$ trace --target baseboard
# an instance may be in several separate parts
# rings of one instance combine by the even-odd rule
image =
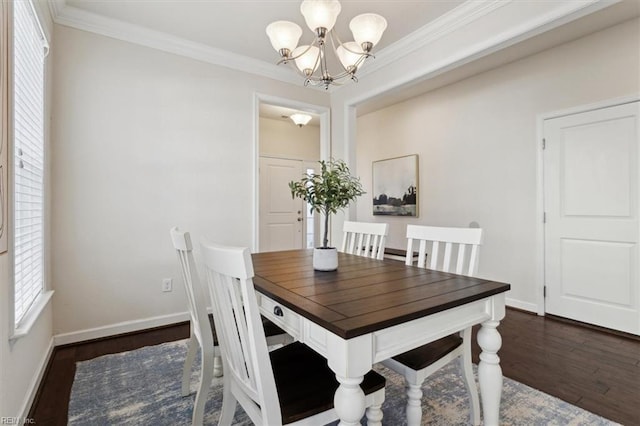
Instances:
[[[20,419],[27,419],[28,415],[37,393],[41,382],[43,378],[55,346],[54,337],[51,337],[48,347],[38,366],[36,373],[32,378],[27,391],[26,397],[20,410]]]
[[[538,306],[534,303],[524,302],[519,300],[507,298],[505,300],[506,305],[510,307],[516,308],[520,310],[526,311],[534,313],[537,313],[538,309]]]
[[[69,344],[96,339],[127,333],[133,332],[156,327],[187,321],[189,320],[189,312],[178,313],[137,320],[128,321],[89,329],[66,333],[58,334],[54,336],[54,342],[55,346],[59,346]]]

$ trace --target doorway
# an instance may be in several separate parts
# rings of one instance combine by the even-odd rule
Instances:
[[[639,148],[640,102],[635,101],[547,119],[543,121],[544,149],[543,153],[544,207],[545,211],[544,246],[545,308],[548,313],[636,335],[640,335],[640,252],[638,248],[640,238],[639,213]]]
[[[319,159],[328,159],[329,145],[329,108],[309,105],[271,97],[258,96],[256,104],[256,187],[254,251],[270,251],[296,249],[315,246],[318,233],[318,221],[301,199],[292,199],[288,183],[301,178],[304,173],[317,169]],[[303,126],[296,125],[289,117],[296,112],[302,112],[311,116],[311,121]]]

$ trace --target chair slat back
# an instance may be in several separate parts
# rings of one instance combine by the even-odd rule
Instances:
[[[250,253],[247,248],[229,247],[203,241],[201,247],[207,275],[207,281],[211,296],[220,347],[223,358],[226,381],[231,379],[243,393],[244,397],[237,397],[255,424],[280,424],[281,416],[273,373],[252,278],[254,274]]]
[[[407,255],[405,263],[410,266],[413,261],[413,246],[414,240],[419,241],[418,258],[417,266],[442,271],[472,276],[476,274],[478,265],[479,247],[482,243],[482,228],[460,228],[407,225]]]
[[[379,259],[383,259],[386,240],[388,233],[388,224],[384,223],[373,223],[345,221],[343,229],[343,239],[341,249],[342,252],[367,257]]]
[[[206,307],[207,299],[206,291],[200,281],[193,254],[193,249],[190,234],[181,230],[177,227],[173,227],[170,231],[173,244],[177,254],[189,307],[189,311],[191,320],[190,322],[193,333],[203,347],[213,347],[213,337],[210,326]]]

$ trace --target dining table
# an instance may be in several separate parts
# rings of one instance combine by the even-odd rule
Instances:
[[[313,249],[294,250],[256,253],[252,255],[254,271],[254,282],[261,313],[296,339],[325,357],[339,384],[334,396],[334,405],[341,425],[359,425],[365,410],[365,396],[359,385],[374,364],[407,351],[478,324],[477,341],[481,349],[478,376],[484,424],[490,426],[499,425],[499,410],[502,387],[502,374],[497,353],[503,343],[497,328],[505,313],[505,294],[511,287],[506,283],[426,269],[394,260],[380,260],[338,252],[338,269],[334,271],[316,271],[313,267]]]

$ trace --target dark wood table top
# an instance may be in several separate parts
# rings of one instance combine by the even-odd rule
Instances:
[[[313,249],[303,250],[257,253],[252,255],[255,275],[254,282],[256,290],[341,337],[347,339],[369,333],[504,292],[511,288],[508,284],[410,266],[397,261],[371,259],[339,252],[339,266],[337,271],[329,272],[314,271],[312,264]]]

